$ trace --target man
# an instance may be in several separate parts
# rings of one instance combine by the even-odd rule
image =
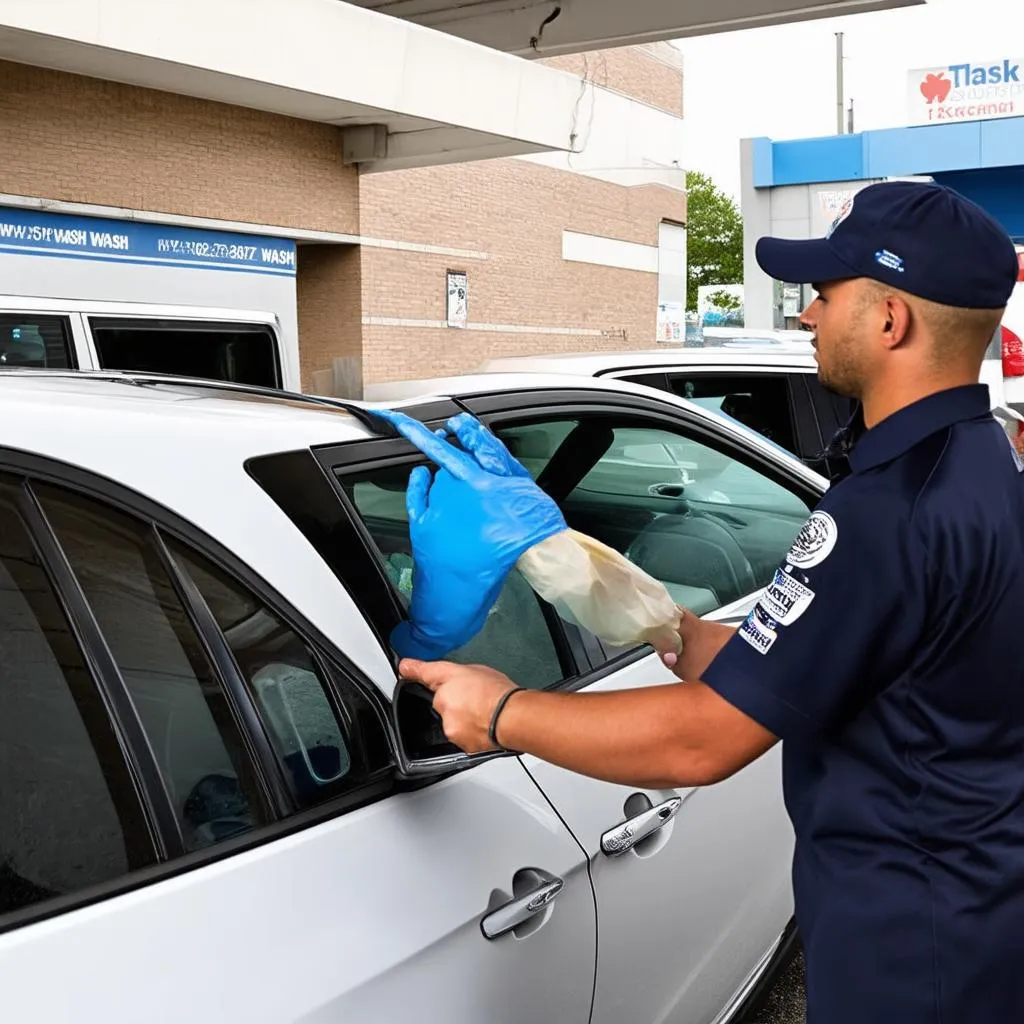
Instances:
[[[738,632],[684,613],[681,656],[668,658],[684,683],[624,692],[562,694],[515,690],[509,679],[489,669],[405,660],[400,673],[431,688],[448,737],[470,752],[502,745],[598,778],[653,788],[712,784],[736,772],[782,739],[785,797],[796,835],[793,888],[807,962],[808,1018],[813,1024],[1007,1024],[1024,1019],[1024,662],[1018,641],[1024,596],[1024,479],[1005,435],[990,414],[987,387],[978,384],[981,361],[1016,279],[1016,255],[1005,233],[979,208],[939,185],[896,182],[865,187],[822,240],[760,240],[757,261],[775,279],[813,284],[817,294],[800,319],[813,333],[822,383],[861,402],[842,444],[849,463],[810,517],[771,583]]]

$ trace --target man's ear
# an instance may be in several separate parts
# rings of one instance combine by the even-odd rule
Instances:
[[[909,305],[901,296],[893,294],[887,296],[885,300],[885,320],[883,324],[883,343],[889,348],[895,348],[904,343],[909,333],[912,319],[912,312]]]

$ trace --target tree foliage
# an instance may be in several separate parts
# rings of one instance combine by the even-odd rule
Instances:
[[[697,309],[697,290],[699,286],[743,283],[743,242],[742,219],[736,203],[716,186],[708,176],[698,171],[688,171],[686,175],[687,187],[687,310]]]

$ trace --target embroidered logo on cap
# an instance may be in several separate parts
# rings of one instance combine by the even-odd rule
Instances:
[[[874,258],[881,265],[897,272],[902,273],[905,271],[903,259],[885,248],[876,252]]]

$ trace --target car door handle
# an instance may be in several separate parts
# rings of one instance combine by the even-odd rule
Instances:
[[[494,939],[525,923],[552,903],[564,887],[564,881],[560,878],[542,872],[543,880],[535,887],[486,914],[480,923],[485,938]]]
[[[677,813],[683,802],[681,797],[672,797],[627,820],[622,822],[603,834],[601,838],[601,849],[608,856],[618,856],[633,848],[638,842],[651,836],[666,825]]]

